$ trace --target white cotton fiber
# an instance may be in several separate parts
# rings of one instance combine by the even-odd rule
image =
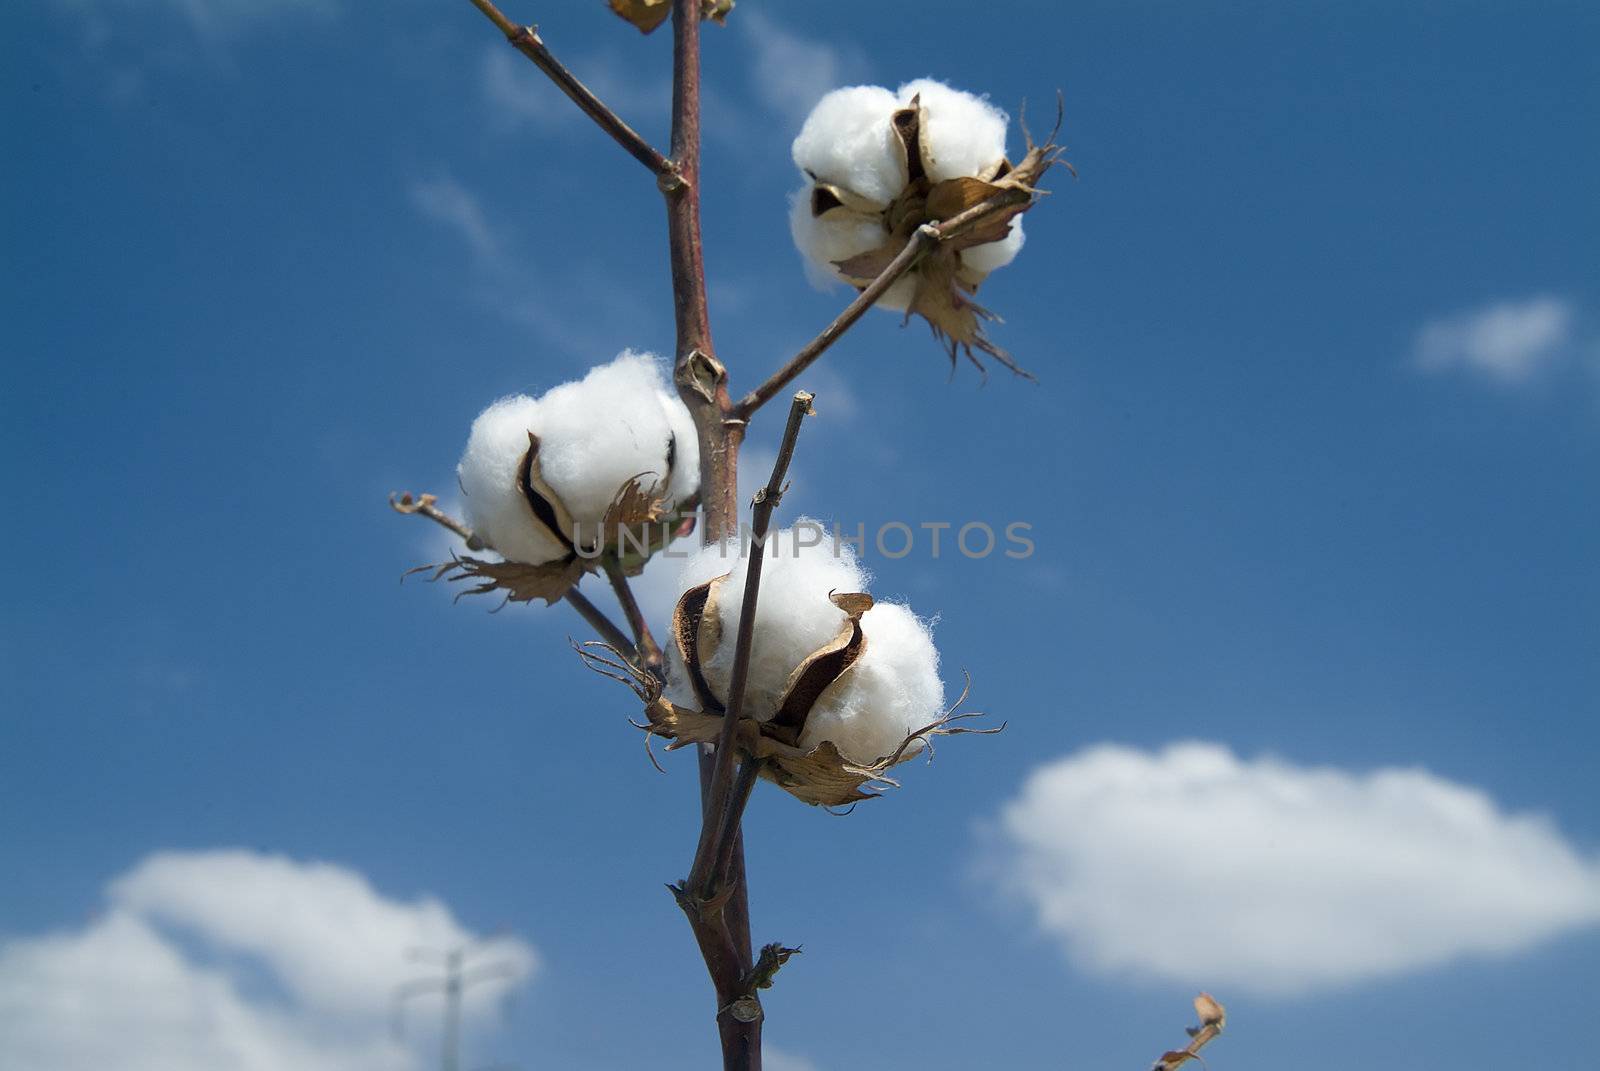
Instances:
[[[538,401],[520,394],[501,399],[482,412],[473,423],[467,447],[458,466],[458,478],[465,500],[467,523],[504,558],[535,564],[556,560],[566,554],[566,548],[533,519],[529,505],[518,489],[519,465],[528,448],[528,430],[538,425]]]
[[[801,743],[808,748],[831,739],[848,759],[866,763],[890,754],[908,734],[933,722],[943,713],[944,695],[930,629],[903,605],[879,603],[861,618],[867,646],[859,661],[824,692],[810,714]],[[804,660],[837,636],[846,619],[828,595],[864,591],[867,578],[848,546],[836,545],[820,523],[803,519],[770,539],[763,565],[745,707],[745,714],[765,722],[775,714],[791,674]],[[737,540],[703,548],[685,564],[679,588],[683,591],[727,573],[718,593],[722,637],[716,652],[702,654],[702,671],[719,700],[726,700],[748,563]],[[695,702],[675,651],[668,656],[669,700],[693,706]]]
[[[669,443],[676,443],[668,506],[693,493],[698,485],[698,447],[686,408],[665,389],[660,363],[650,355],[626,351],[612,362],[592,369],[583,379],[560,385],[536,400],[521,395],[500,400],[476,418],[458,472],[470,524],[504,558],[536,564],[557,560],[567,551],[537,520],[519,488],[519,468],[533,432],[540,440],[539,464],[546,483],[569,512],[584,543],[594,540],[606,510],[620,489],[634,476],[664,480],[668,471]]]
[[[814,285],[826,287],[842,278],[833,265],[854,256],[877,249],[887,241],[889,235],[880,214],[866,215],[843,208],[837,208],[819,217],[812,214],[811,203],[812,186],[808,183],[795,192],[791,200],[790,224],[793,240],[804,256],[807,273]]]
[[[883,208],[905,187],[907,177],[903,160],[892,129],[891,116],[898,106],[894,95],[881,86],[860,86],[837,89],[825,95],[814,107],[792,145],[792,156],[797,166],[816,181],[845,188]]]
[[[961,251],[959,255],[962,262],[966,267],[985,275],[1010,263],[1020,251],[1024,242],[1022,219],[1019,214],[1010,221],[1010,230],[1005,238],[999,241],[972,246]]]
[[[900,107],[908,106],[914,97],[919,98],[923,114],[921,133],[928,176],[932,182],[984,173],[1005,157],[1008,116],[983,98],[956,89],[933,79],[920,79],[901,86],[896,94]]]
[[[910,734],[935,722],[944,712],[944,689],[938,672],[939,658],[928,626],[903,604],[879,603],[863,615],[861,622],[866,643],[861,657],[822,694],[809,715],[800,744],[811,748],[826,740],[833,742],[845,758],[863,765],[891,755]],[[921,749],[920,741],[907,750],[908,754]]]

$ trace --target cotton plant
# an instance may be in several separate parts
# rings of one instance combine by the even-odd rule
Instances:
[[[981,330],[992,316],[972,299],[988,275],[1013,261],[1025,241],[1019,216],[1039,199],[1038,181],[1059,157],[1056,145],[1027,143],[1020,160],[1006,156],[1008,117],[986,99],[927,78],[890,89],[857,85],[825,95],[797,133],[792,155],[805,177],[789,219],[796,244],[817,272],[857,287],[858,296],[808,344],[741,396],[733,392],[712,340],[699,223],[701,198],[710,191],[699,169],[701,22],[738,18],[731,0],[608,0],[614,11],[646,34],[671,21],[674,74],[670,157],[616,114],[555,57],[537,30],[511,21],[491,0],[470,0],[506,38],[647,172],[666,205],[675,335],[670,369],[646,352],[626,351],[573,382],[492,402],[473,422],[456,472],[467,514],[462,521],[442,513],[432,495],[396,497],[394,507],[447,525],[467,547],[433,574],[520,603],[570,604],[599,638],[574,643],[589,666],[630,686],[644,706],[635,723],[655,742],[700,751],[701,829],[687,877],[672,886],[713,982],[724,1071],[760,1071],[763,1011],[759,995],[795,950],[770,942],[753,955],[742,845],[742,814],[756,784],[764,778],[805,803],[830,807],[882,796],[892,768],[930,747],[932,737],[967,732],[959,700],[949,705],[931,623],[906,605],[873,597],[861,562],[809,523],[771,531],[802,424],[814,415],[810,393],[793,391],[776,461],[744,525],[737,481],[740,446],[762,407],[783,395],[874,304],[926,318],[952,358],[983,353],[1016,366]],[[703,546],[684,561],[670,618],[652,622],[629,584],[648,558],[697,525]],[[592,581],[608,586],[624,623],[589,597]]]
[[[790,231],[814,282],[842,281],[865,291],[916,238],[921,227],[944,225],[991,198],[1009,199],[1004,210],[989,214],[981,224],[944,240],[875,299],[878,307],[923,316],[944,344],[953,363],[960,352],[982,368],[974,348],[1021,372],[1009,355],[985,336],[982,323],[996,318],[971,298],[990,273],[1013,262],[1025,240],[1020,216],[1033,202],[1037,180],[1058,159],[1055,145],[1029,145],[1016,166],[1006,157],[1008,115],[984,98],[925,77],[891,91],[881,86],[852,86],[831,91],[815,105],[793,143],[792,156],[804,179],[790,199]]]

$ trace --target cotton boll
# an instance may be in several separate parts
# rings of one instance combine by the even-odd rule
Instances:
[[[578,527],[573,534],[586,543],[594,539],[608,507],[625,484],[633,478],[662,480],[668,472],[669,444],[677,443],[668,495],[669,506],[693,494],[698,485],[698,446],[689,412],[678,399],[666,393],[659,363],[652,356],[626,351],[611,363],[592,369],[583,379],[559,385],[537,400],[521,395],[500,400],[477,417],[458,470],[470,525],[504,558],[539,565],[566,557],[569,549],[535,517],[520,488],[521,464],[529,448],[529,432],[539,437],[539,468],[545,482]]]
[[[865,588],[866,576],[848,545],[836,544],[820,523],[802,519],[792,528],[770,534],[763,561],[744,711],[745,715],[765,722],[776,712],[790,674],[800,663],[836,636],[847,617],[829,599],[830,592],[858,592]],[[736,537],[704,548],[685,564],[680,587],[684,591],[723,574],[731,574],[717,589],[722,638],[715,652],[701,652],[702,672],[716,696],[726,702],[749,561]]]
[[[897,93],[900,107],[908,106],[913,97],[919,97],[923,113],[922,137],[928,177],[934,182],[965,176],[977,175],[992,167],[1005,157],[1008,116],[984,99],[931,79],[920,79],[901,86]]]
[[[880,602],[862,616],[861,623],[866,643],[861,657],[822,694],[808,717],[800,742],[807,750],[830,740],[846,759],[863,765],[890,756],[910,734],[933,723],[944,713],[944,692],[938,669],[939,658],[928,626],[904,605]],[[920,740],[907,751],[920,750]]]
[[[969,247],[960,252],[960,259],[965,266],[984,275],[1008,264],[1017,256],[1024,242],[1021,216],[1010,220],[1010,231],[1002,240]]]
[[[907,183],[905,163],[892,129],[891,116],[898,106],[895,96],[883,87],[861,86],[837,89],[824,96],[813,109],[791,147],[795,165],[819,182],[840,186],[885,208]]]
[[[473,423],[466,449],[458,466],[458,478],[465,497],[467,523],[505,558],[536,565],[556,560],[566,555],[566,547],[536,521],[518,485],[520,465],[529,447],[528,432],[538,424],[539,404],[534,399],[521,395],[501,399],[482,412]]]
[[[555,387],[540,398],[537,431],[541,441],[539,464],[545,480],[570,513],[586,541],[592,537],[618,491],[633,477],[648,474],[645,480],[665,478],[668,446],[674,432],[661,401],[662,377],[655,358],[627,350],[612,362],[592,369],[583,379]]]

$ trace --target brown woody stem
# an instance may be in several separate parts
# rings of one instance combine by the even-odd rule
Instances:
[[[1032,195],[1022,189],[1007,189],[937,224],[924,224],[915,231],[905,246],[883,270],[826,328],[767,380],[744,397],[733,408],[734,417],[747,421],[754,412],[786,388],[838,340],[896,282],[915,267],[924,256],[940,243],[965,233],[994,214],[1030,200]]]
[[[723,366],[717,361],[711,336],[700,227],[700,50],[701,0],[673,0],[673,78],[671,166],[657,178],[666,205],[676,333],[674,382],[695,423],[701,458],[702,539],[710,545],[736,533],[738,517],[737,462],[745,422],[733,413]],[[717,906],[701,903],[685,890],[676,890],[716,992],[724,1071],[761,1071],[761,1018],[743,1019],[731,1013],[735,1003],[743,994],[743,979],[754,962],[741,837],[735,835],[723,895]],[[700,750],[701,803],[704,822],[715,759],[706,748]]]
[[[812,412],[813,395],[803,391],[796,393],[769,482],[755,494],[751,544],[723,720],[715,747],[715,763],[705,803],[705,820],[687,886],[690,893],[708,900],[717,892],[719,859],[728,854],[726,844],[738,829],[744,804],[750,794],[748,783],[737,793],[734,784],[737,733],[747,687],[765,546],[773,513],[783,494],[785,479],[804,418]],[[745,766],[754,766],[754,757]],[[747,780],[753,785],[753,772]]]
[[[668,175],[672,169],[672,163],[609,108],[550,52],[533,26],[519,26],[506,17],[490,0],[470,0],[505,35],[508,41],[550,78],[562,92],[633,157],[658,176]]]
[[[633,634],[639,668],[660,678],[662,670],[662,653],[650,630],[646,619],[633,593],[627,577],[620,564],[614,557],[607,555],[602,560],[602,567]]]

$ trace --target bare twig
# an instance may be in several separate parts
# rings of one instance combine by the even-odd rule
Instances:
[[[749,670],[765,546],[772,515],[783,494],[784,482],[804,418],[812,412],[813,395],[803,391],[796,392],[775,463],[767,484],[755,493],[751,546],[723,718],[715,748],[715,763],[705,806],[705,819],[687,887],[691,894],[709,900],[715,893],[718,860],[725,850],[724,844],[738,827],[745,800],[749,794],[748,784],[743,790],[743,799],[734,791],[737,725],[742,715]],[[745,780],[753,784],[753,774]]]
[[[423,516],[445,527],[463,540],[468,549],[478,551],[494,549],[463,522],[437,509],[435,495],[424,493],[416,496],[406,492],[390,496],[390,506],[401,514]],[[636,659],[639,655],[633,643],[603,612],[578,591],[574,584],[561,598],[568,603],[612,646]]]
[[[436,505],[436,496],[426,493],[414,496],[409,492],[390,495],[389,501],[392,508],[402,514],[423,516],[441,525],[462,539],[468,550],[478,551],[487,549],[487,544],[465,524],[438,509]]]
[[[662,652],[654,638],[622,567],[614,556],[606,555],[602,560],[602,567],[634,637],[634,645],[641,669],[659,676],[662,671]]]
[[[470,0],[505,35],[507,40],[549,77],[559,89],[626,151],[658,177],[670,176],[672,163],[609,108],[549,51],[534,26],[518,26],[502,13],[491,0]]]
[[[637,650],[626,634],[608,618],[606,614],[585,597],[574,584],[563,596],[563,600],[570,604],[590,626],[596,630],[607,643],[637,661],[639,657]]]
[[[925,224],[918,228],[904,247],[873,281],[817,336],[768,379],[740,400],[733,408],[735,418],[747,421],[754,412],[781,392],[808,368],[872,307],[887,290],[939,244],[968,232],[991,216],[1029,200],[1032,195],[1025,190],[1013,188],[1004,190],[944,221]]]

